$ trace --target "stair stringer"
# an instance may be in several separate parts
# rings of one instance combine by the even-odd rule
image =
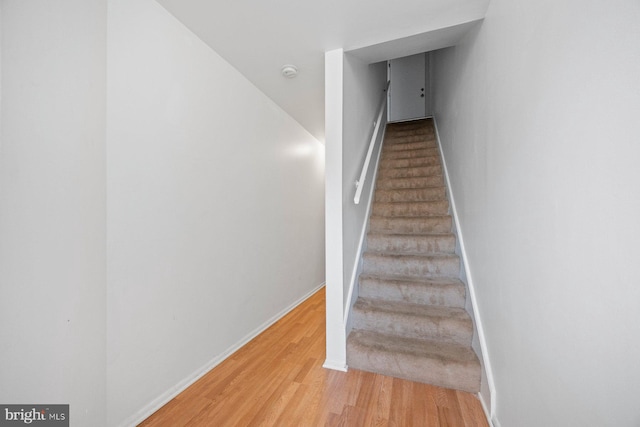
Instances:
[[[452,231],[456,238],[456,253],[460,258],[462,265],[460,279],[465,285],[467,292],[467,299],[465,307],[473,319],[474,335],[472,346],[476,353],[481,355],[480,360],[482,371],[481,389],[478,395],[487,419],[491,423],[495,420],[496,392],[492,368],[489,357],[487,344],[482,321],[479,310],[473,278],[469,264],[464,242],[463,232],[460,223],[450,179],[441,140],[439,135],[436,117],[433,117],[435,136],[441,159],[447,195],[450,203],[450,213],[453,219]],[[485,396],[484,390],[485,382],[490,396]]]

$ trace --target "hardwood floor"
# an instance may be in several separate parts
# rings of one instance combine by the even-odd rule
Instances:
[[[488,426],[480,401],[472,394],[355,370],[345,373],[322,368],[325,355],[325,293],[322,289],[266,331],[246,345],[144,421],[140,426],[301,426]]]

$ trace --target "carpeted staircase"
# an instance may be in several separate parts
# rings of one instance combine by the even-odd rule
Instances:
[[[474,328],[471,318],[465,309],[466,287],[460,280],[460,261],[455,252],[456,238],[452,231],[452,222],[444,184],[442,166],[431,119],[388,124],[381,156],[362,272],[359,278],[359,296],[352,310],[353,328],[347,340],[347,362],[349,367],[470,392],[479,392],[481,369],[477,356],[471,347]]]

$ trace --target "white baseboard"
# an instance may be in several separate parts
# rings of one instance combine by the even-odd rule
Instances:
[[[323,368],[340,371],[345,372],[349,371],[347,365],[340,361],[341,362],[335,361],[333,361],[326,359],[323,365]]]
[[[479,392],[477,396],[480,402],[487,421],[490,427],[498,427],[494,422],[494,421],[491,417],[490,410],[489,410],[483,397]]]
[[[467,284],[475,318],[475,323],[478,334],[479,341],[491,399],[491,405],[488,419],[495,422],[496,403],[496,393],[495,386],[491,364],[489,357],[487,344],[482,321],[478,305],[472,272],[471,272],[465,247],[462,228],[459,219],[446,162],[438,130],[436,118],[434,117],[435,136],[439,148],[443,167],[443,171],[450,199],[452,214],[457,232],[457,236],[460,246],[462,261],[466,272]],[[484,401],[482,398],[481,401],[484,407]]]
[[[152,401],[119,425],[125,427],[136,426],[194,383],[238,350],[267,329],[310,297],[323,287],[326,284],[324,282],[297,300],[252,331],[222,353],[218,355],[187,377],[172,387]]]

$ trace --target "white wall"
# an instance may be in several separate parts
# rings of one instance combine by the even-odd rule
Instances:
[[[369,64],[347,53],[344,58],[343,143],[343,245],[344,269],[343,273],[345,304],[348,304],[347,297],[353,276],[354,266],[360,261],[359,245],[363,228],[368,220],[366,216],[376,164],[372,158],[360,202],[357,206],[353,201],[356,189],[355,183],[359,178],[374,129],[374,124],[381,101],[385,95],[384,91],[387,79],[386,62]],[[386,122],[383,116],[379,138]],[[349,308],[345,305],[345,311]]]
[[[349,296],[360,260],[359,246],[364,228],[368,219],[366,214],[375,166],[373,158],[359,205],[354,204],[355,183],[359,178],[373,130],[373,126],[386,84],[386,63],[380,63],[370,65],[338,48],[325,54],[325,104],[327,157],[326,162],[326,198],[327,306],[327,357],[325,368],[346,369],[346,327],[344,320],[350,302]]]
[[[323,200],[324,188],[324,147],[291,118],[153,0],[110,0],[108,28],[108,136],[107,163],[108,213],[108,425],[133,422],[195,376],[265,323],[324,282]]]
[[[105,425],[105,208],[106,2],[102,0],[68,0],[63,2],[3,0],[1,21],[2,89],[1,97],[0,184],[0,402],[29,404],[70,403],[71,425]]]
[[[326,359],[323,367],[346,371],[346,340],[344,320],[345,287],[344,283],[343,246],[343,117],[344,81],[344,53],[342,49],[337,49],[325,53],[325,155],[325,223],[326,297]]]
[[[433,98],[431,87],[431,52],[427,52],[425,55],[425,81],[424,85],[425,93],[425,116],[429,117],[433,115],[432,106],[432,96]]]
[[[640,171],[638,167],[640,130],[640,26],[640,3],[630,0],[608,2],[492,0],[483,25],[471,33],[459,46],[435,54],[434,109],[443,143],[484,327],[496,384],[496,419],[502,426],[638,426],[640,422],[637,398],[640,393],[640,310],[640,271],[638,242],[640,238]]]

